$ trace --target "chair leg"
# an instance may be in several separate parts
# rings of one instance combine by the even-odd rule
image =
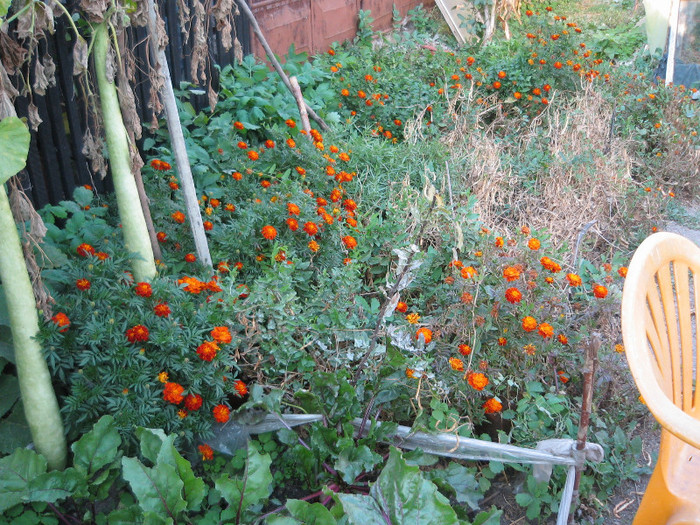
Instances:
[[[662,476],[661,469],[655,468],[650,478],[643,497],[633,522],[633,525],[665,525],[676,509],[673,509],[674,505]]]

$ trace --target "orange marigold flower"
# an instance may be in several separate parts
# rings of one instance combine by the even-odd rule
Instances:
[[[450,358],[449,358],[448,362],[451,368],[456,371],[463,371],[464,369],[463,361],[458,358],[452,357]]]
[[[157,377],[159,382],[164,383],[166,383],[168,380],[168,373],[164,371],[163,371],[159,373]]]
[[[150,284],[146,282],[139,282],[135,287],[135,291],[136,295],[147,298],[152,296],[152,288]]]
[[[507,343],[507,339],[504,337],[499,337],[498,340],[498,345],[501,346],[506,346]]]
[[[60,328],[62,328],[58,331],[62,333],[67,331],[70,325],[70,321],[67,315],[63,312],[59,312],[52,317],[52,322]]]
[[[254,161],[258,160],[259,156],[258,152],[253,150],[249,150],[247,154],[248,158],[252,161]]]
[[[238,181],[242,180],[243,175],[239,172],[233,172],[231,177]]]
[[[316,224],[312,222],[309,221],[305,223],[303,227],[303,231],[307,233],[309,236],[313,236],[317,234],[318,232],[318,228]]]
[[[406,368],[405,370],[405,374],[407,378],[415,378],[415,370],[410,368]]]
[[[235,128],[241,130],[245,129],[243,123],[242,123],[239,121],[235,121],[233,125],[234,125]]]
[[[234,387],[237,392],[240,396],[244,396],[248,393],[248,389],[246,384],[241,380],[235,380],[233,384]]]
[[[469,345],[465,344],[461,344],[458,346],[458,350],[461,355],[465,356],[469,355],[472,351],[472,349]]]
[[[513,267],[506,267],[503,272],[503,276],[506,280],[507,282],[511,282],[517,280],[520,276],[520,272],[517,268]]]
[[[513,287],[507,289],[505,293],[505,299],[512,304],[516,304],[522,300],[522,294],[517,287]]]
[[[522,93],[521,93],[517,91],[513,93],[513,97],[518,100],[522,98]]]
[[[244,141],[239,141],[237,144],[238,148],[243,149],[247,149],[248,147],[247,143],[243,142]]]
[[[536,238],[530,238],[528,242],[528,248],[534,251],[537,251],[540,247],[540,241]]]
[[[494,81],[492,84],[493,88],[496,89],[500,89],[501,87],[501,82],[497,81]]]
[[[349,89],[345,88],[341,90],[341,95],[346,97],[350,95]]]
[[[290,128],[295,128],[296,126],[296,122],[292,119],[287,119],[285,122],[286,125]]]
[[[618,269],[618,273],[622,278],[626,278],[628,269],[626,269],[628,268],[623,266]]]
[[[541,323],[538,327],[538,333],[545,339],[551,338],[552,337],[554,333],[554,329],[553,328],[550,324],[546,323]]]
[[[167,318],[170,315],[171,311],[167,303],[158,303],[158,304],[154,306],[154,311],[155,315],[159,317],[163,317]]]
[[[406,320],[411,324],[417,324],[420,319],[420,315],[417,313],[413,312],[411,313],[406,315]]]
[[[353,237],[349,235],[342,237],[342,241],[344,245],[345,245],[347,249],[351,250],[357,247],[357,240]]]
[[[296,219],[292,218],[288,218],[287,220],[286,218],[286,223],[291,231],[295,231],[299,228],[298,222]]]
[[[179,187],[178,183],[174,181],[170,181],[168,184],[171,189],[174,190],[174,191],[179,189]]]
[[[477,271],[474,267],[470,266],[461,269],[460,273],[461,275],[464,279],[468,279],[473,277],[477,275]]]
[[[502,79],[506,78],[507,75],[505,71],[499,71],[497,75],[498,77],[498,78]]]
[[[563,64],[561,62],[557,61],[552,65],[557,69],[561,69],[563,66]]]
[[[166,241],[167,239],[167,235],[166,233],[161,231],[162,232],[158,232],[156,236],[158,241],[161,242],[161,243]]]
[[[229,267],[228,262],[222,261],[218,263],[217,267],[217,271],[220,273],[227,273],[231,272]]]
[[[486,414],[489,414],[501,412],[502,408],[502,403],[495,398],[488,398],[482,406]]]
[[[232,336],[227,326],[217,326],[212,330],[210,334],[213,339],[218,343],[231,343],[232,339]]]
[[[261,186],[264,188],[266,188],[270,187],[271,183],[269,180],[262,180],[261,182]]]
[[[207,231],[211,231],[213,228],[213,223],[210,221],[204,221],[203,224],[204,229]]]
[[[560,370],[561,371],[558,371],[559,380],[564,384],[566,384],[569,380],[569,378],[564,371]]]
[[[593,288],[593,293],[596,298],[600,298],[601,299],[606,297],[608,293],[608,291],[606,287],[602,285],[598,284],[595,284]]]
[[[270,240],[274,239],[277,235],[277,231],[273,226],[269,225],[265,225],[262,229],[261,231],[262,235],[265,239]]]
[[[395,310],[401,313],[405,313],[406,312],[408,307],[406,303],[401,301],[399,301],[396,306]]]
[[[348,162],[350,159],[349,155],[346,153],[344,152],[339,154],[339,159],[345,162]]]
[[[273,140],[267,139],[264,144],[267,149],[271,149],[275,147],[275,143]]]
[[[298,166],[294,169],[302,176],[306,174],[306,170],[303,168],[299,166]]]
[[[76,249],[77,254],[81,257],[86,257],[89,255],[94,255],[95,253],[95,248],[90,245],[86,243],[81,243]]]
[[[495,242],[496,243],[494,243],[496,247],[501,248],[504,246],[504,241],[502,237],[496,237]]]
[[[179,224],[181,224],[185,222],[185,214],[179,211],[175,211],[171,216],[174,221]]]
[[[206,341],[198,347],[196,352],[200,358],[204,361],[210,362],[215,358],[217,353],[220,348],[214,341]]]
[[[91,286],[90,280],[83,278],[76,280],[76,286],[78,290],[85,291],[89,290]]]
[[[621,344],[616,344],[614,347],[615,351],[618,353],[624,353],[625,350],[623,345]]]
[[[213,407],[213,415],[215,420],[220,423],[225,423],[229,421],[230,415],[230,409],[226,405],[220,404]]]
[[[198,294],[207,288],[207,283],[201,281],[193,277],[183,276],[183,278],[177,280],[179,285],[187,284],[184,288],[185,291],[194,294]]]
[[[184,397],[182,394],[185,388],[177,383],[171,382],[166,382],[164,386],[163,395],[163,399],[166,401],[177,405],[183,401]]]
[[[196,411],[201,408],[203,403],[203,399],[201,395],[197,394],[188,394],[185,398],[185,408],[190,411]]]
[[[202,456],[202,460],[205,461],[209,461],[213,459],[214,452],[212,448],[208,445],[206,444],[201,444],[203,445],[198,445],[198,449],[200,453]]]
[[[318,252],[320,248],[320,245],[314,240],[313,240],[309,242],[307,246],[313,252]]]
[[[522,327],[525,331],[530,332],[536,330],[538,325],[537,321],[531,316],[526,316],[526,317],[522,319]]]
[[[580,276],[576,274],[572,273],[567,273],[566,278],[570,286],[574,287],[581,286],[582,282],[582,280]]]
[[[291,148],[295,148],[296,147],[296,143],[292,138],[288,138],[286,141],[287,146]]]
[[[468,374],[468,379],[467,377],[468,382],[475,390],[480,391],[484,389],[489,383],[488,379],[483,373],[480,372]]]
[[[419,341],[421,336],[424,338],[425,344],[429,344],[432,340],[433,333],[430,329],[423,327],[417,330],[415,337]]]
[[[568,344],[568,340],[567,336],[563,334],[559,334],[557,337],[557,339],[560,343],[564,345]]]
[[[185,255],[184,260],[189,263],[192,263],[196,262],[196,256],[194,255],[195,254],[189,253]]]
[[[133,327],[128,329],[125,334],[127,338],[130,343],[144,342],[148,341],[149,337],[149,331],[147,327],[143,325],[139,324]]]

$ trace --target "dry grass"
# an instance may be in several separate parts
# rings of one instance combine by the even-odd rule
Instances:
[[[513,118],[500,115],[498,106],[477,117],[464,117],[444,139],[453,151],[452,184],[470,188],[477,199],[477,211],[487,226],[499,231],[511,231],[518,226],[527,225],[535,230],[549,233],[554,244],[574,246],[577,235],[588,222],[596,221],[592,230],[598,233],[598,241],[627,245],[620,231],[623,224],[632,219],[638,222],[654,213],[653,203],[643,202],[635,203],[629,198],[636,186],[632,176],[634,160],[632,144],[611,134],[612,107],[595,91],[583,91],[570,102],[549,106],[544,113],[522,127],[524,131],[518,135],[512,134]]]

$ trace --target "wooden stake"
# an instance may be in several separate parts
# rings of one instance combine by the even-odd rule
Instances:
[[[310,124],[308,114],[301,90],[298,82],[296,77],[294,76],[289,78],[292,89],[292,92],[296,100],[299,110],[301,119],[302,127],[307,133],[308,138],[312,140],[310,133]]]
[[[254,15],[244,0],[235,0],[247,18],[256,36],[263,47],[268,58],[290,92],[294,93],[292,86],[289,79],[268,44]],[[305,101],[304,105],[309,116],[312,119],[325,131],[329,131],[330,127],[325,122]]]
[[[185,202],[186,210],[194,240],[198,259],[202,264],[212,267],[212,262],[207,241],[188,157],[170,74],[164,50],[158,47],[158,31],[157,26],[158,14],[153,0],[148,0],[149,28],[149,47],[154,60],[160,68],[160,73],[164,78],[163,86],[161,93],[165,109],[166,120],[181,186]]]
[[[583,373],[583,380],[582,405],[578,432],[577,437],[576,450],[583,451],[586,444],[592,404],[594,375],[598,365],[598,354],[601,344],[601,340],[599,334],[595,334],[585,343],[585,361]],[[577,465],[576,468],[572,501],[572,508],[576,508],[578,501],[580,480],[584,465]]]

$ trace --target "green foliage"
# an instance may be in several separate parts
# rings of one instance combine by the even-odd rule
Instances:
[[[7,117],[0,121],[0,141],[3,145],[3,161],[0,165],[0,184],[4,184],[8,179],[16,174],[24,168],[29,149],[30,135],[25,123],[16,117]],[[7,7],[0,5],[0,13],[7,10]]]

